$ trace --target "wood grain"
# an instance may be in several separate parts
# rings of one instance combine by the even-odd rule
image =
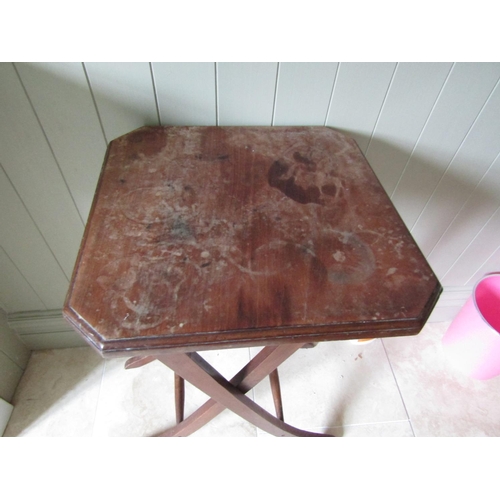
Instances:
[[[126,355],[147,350],[149,354],[167,349],[188,351],[228,347],[415,334],[422,328],[440,292],[441,287],[354,141],[326,127],[144,127],[111,142],[64,311],[65,317],[100,351],[107,355]]]

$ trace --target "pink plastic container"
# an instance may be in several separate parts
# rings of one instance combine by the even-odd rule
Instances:
[[[486,276],[479,281],[474,288],[473,293],[449,327],[442,341],[445,352],[449,361],[458,369],[475,379],[484,380],[500,375],[500,272]]]

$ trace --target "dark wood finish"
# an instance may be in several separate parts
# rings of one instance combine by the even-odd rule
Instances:
[[[176,426],[160,435],[169,436],[189,435],[227,408],[267,432],[280,436],[322,436],[295,428],[284,422],[277,366],[299,348],[322,341],[412,335],[421,330],[442,291],[440,285],[355,142],[346,136],[327,127],[144,127],[110,142],[64,307],[63,316],[104,356],[133,356],[124,366],[130,370],[157,359],[175,372]],[[247,346],[267,346],[230,381],[226,380],[194,351]],[[258,406],[244,394],[269,375],[278,418]],[[184,420],[184,379],[213,398]]]
[[[137,356],[127,360],[125,364],[125,369],[132,369],[144,366],[144,365],[148,364],[156,359],[154,356]]]
[[[228,382],[243,393],[247,392],[260,382],[277,367],[300,348],[301,344],[283,344],[278,346],[270,346],[263,349],[243,368]],[[199,429],[223,411],[226,407],[213,399],[211,399],[203,405],[179,424],[159,434],[158,437],[184,437],[189,435]]]
[[[185,394],[185,390],[184,379],[174,372],[174,382],[175,398],[176,420],[177,425],[184,420],[184,410]]]
[[[279,437],[334,437],[328,435],[309,432],[296,428],[283,422],[266,411],[250,399],[240,390],[223,377],[197,353],[173,353],[160,356],[157,359],[173,370],[182,377],[224,406],[262,430]]]
[[[64,309],[64,317],[104,356],[156,355],[167,352],[185,352],[228,347],[255,346],[417,334],[425,323],[441,291],[441,287],[353,139],[326,127],[143,127],[110,143]]]
[[[278,419],[284,421],[283,409],[281,393],[278,370],[277,369],[271,372],[269,376],[271,388],[276,414]]]

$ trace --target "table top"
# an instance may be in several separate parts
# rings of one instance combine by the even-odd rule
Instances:
[[[328,127],[143,127],[110,142],[63,311],[64,317],[104,356],[121,356],[170,351],[197,351],[217,348],[270,345],[286,342],[312,342],[356,338],[410,335],[420,332],[440,294],[442,288],[354,140]]]

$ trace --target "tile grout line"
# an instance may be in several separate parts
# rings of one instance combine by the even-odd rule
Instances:
[[[321,426],[311,427],[310,430],[314,432],[324,432],[330,429],[341,429],[359,427],[377,425],[381,425],[399,423],[407,423],[410,421],[407,419],[400,419],[396,420],[388,420],[368,422],[348,424],[341,425],[325,426]],[[412,433],[413,435],[413,428]]]
[[[383,339],[380,339],[390,368],[395,382],[406,414],[408,418],[408,422],[410,426],[411,431],[413,435],[413,437],[416,437],[408,410],[404,401],[404,399],[396,376],[391,362],[387,352],[386,347],[383,341]]]
[[[361,423],[347,424],[338,426],[334,426],[330,428],[341,427],[357,427],[369,425],[385,424],[396,423],[404,423],[409,421],[406,419],[398,419],[396,420],[390,420],[378,421]]]
[[[375,425],[395,424],[402,423],[409,423],[409,419],[389,420],[359,423],[341,425],[327,426],[317,426],[307,427],[308,431],[327,434],[334,431],[340,429],[357,428]],[[269,434],[262,430],[257,428],[258,435],[257,437],[267,436]],[[410,428],[412,432],[413,437],[415,437],[413,429],[410,422]],[[337,436],[333,435],[336,437],[340,437],[342,436]]]

